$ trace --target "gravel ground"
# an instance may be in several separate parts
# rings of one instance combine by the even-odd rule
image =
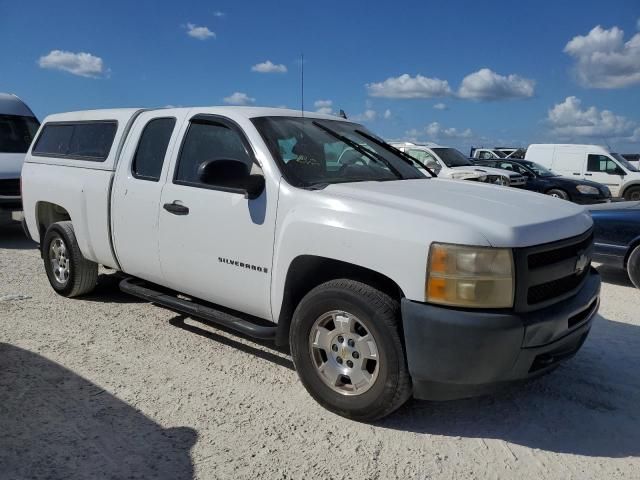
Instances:
[[[603,285],[602,308],[590,336],[577,356],[548,376],[494,396],[446,403],[412,402],[376,425],[354,423],[325,411],[310,398],[297,379],[289,356],[268,343],[258,343],[119,293],[115,276],[104,271],[95,294],[71,301],[55,295],[48,284],[38,252],[23,237],[18,225],[0,227],[0,479],[160,478],[164,479],[269,478],[387,479],[392,478],[564,478],[640,478],[640,292],[632,288],[624,274],[602,267]]]

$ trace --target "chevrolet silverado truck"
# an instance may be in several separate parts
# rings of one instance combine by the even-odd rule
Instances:
[[[410,398],[442,400],[489,393],[509,383],[546,373],[577,352],[587,337],[599,305],[600,277],[590,265],[593,237],[591,216],[581,207],[547,196],[488,184],[440,179],[361,125],[331,116],[290,110],[246,107],[99,110],[51,115],[45,119],[27,155],[22,174],[24,211],[28,233],[39,244],[50,285],[62,296],[73,297],[89,293],[96,284],[99,264],[122,272],[121,290],[157,304],[214,322],[247,335],[288,345],[301,382],[320,404],[345,417],[367,422],[388,415]],[[360,156],[342,164],[334,162],[348,148]]]

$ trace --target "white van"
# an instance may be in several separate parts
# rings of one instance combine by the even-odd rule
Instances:
[[[612,153],[603,146],[593,145],[561,144],[531,144],[527,150],[525,159],[539,163],[559,174],[567,177],[591,180],[606,185],[614,197],[622,197],[626,200],[640,200],[640,172],[630,163],[618,153]]]
[[[0,213],[21,210],[20,185],[20,176],[24,159],[31,142],[39,127],[39,122],[29,107],[16,96],[11,94],[0,93]]]

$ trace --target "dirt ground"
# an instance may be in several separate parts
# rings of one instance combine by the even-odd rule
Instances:
[[[375,425],[352,422],[325,411],[311,399],[297,379],[289,356],[268,343],[258,343],[121,294],[115,277],[104,271],[96,291],[86,298],[70,300],[57,296],[48,284],[38,252],[24,238],[19,225],[0,227],[0,479],[158,478],[163,479],[302,479],[321,478],[346,479],[435,478],[458,479],[539,478],[586,479],[640,478],[640,294],[621,272],[600,267],[603,278],[602,306],[588,340],[576,357],[548,376],[492,397],[442,403],[411,401],[399,411]]]

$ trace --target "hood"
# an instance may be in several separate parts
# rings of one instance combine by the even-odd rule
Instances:
[[[416,215],[424,218],[425,223],[434,218],[440,224],[447,223],[479,233],[494,247],[522,247],[547,243],[580,235],[592,226],[591,218],[584,208],[564,200],[532,192],[474,182],[455,181],[435,178],[381,182],[366,182],[330,185],[324,190],[325,194],[362,201],[372,205],[396,210],[399,218],[404,212],[412,217],[409,221],[415,221]]]
[[[463,166],[453,167],[454,169],[459,170],[465,170],[488,174],[493,175],[497,175],[513,177],[522,177],[519,173],[508,170],[500,169],[495,168],[475,165],[468,166]]]
[[[25,153],[0,153],[0,179],[11,179],[20,178],[22,166],[25,158]]]
[[[640,212],[640,201],[618,201],[614,202],[600,204],[588,205],[588,210],[593,211],[628,211],[628,210]]]

